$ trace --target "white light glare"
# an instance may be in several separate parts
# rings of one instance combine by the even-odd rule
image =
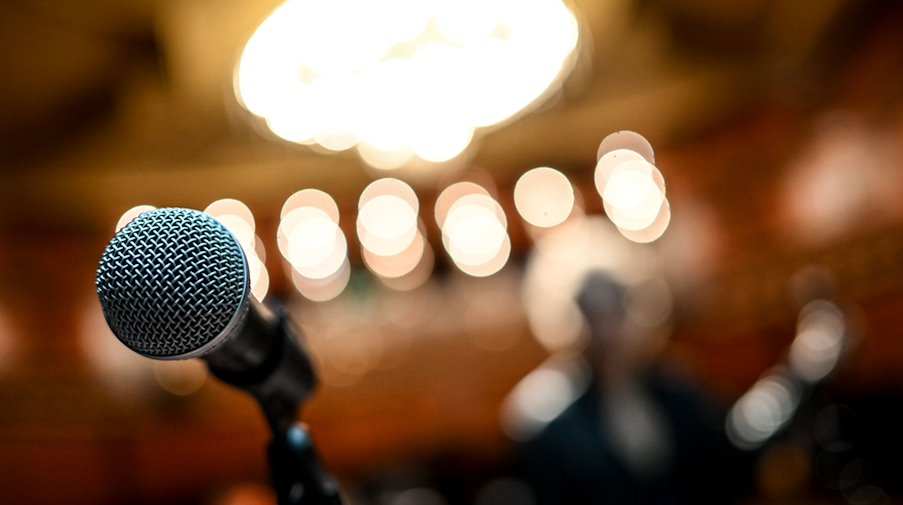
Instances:
[[[778,375],[773,375],[760,380],[735,403],[728,415],[726,428],[731,442],[740,449],[756,448],[775,435],[791,418],[799,404],[800,394],[796,385],[786,378]]]
[[[553,227],[563,222],[570,214],[574,208],[575,196],[574,189],[566,176],[559,171],[548,167],[539,167],[524,173],[517,181],[514,191],[514,202],[519,213],[524,220],[534,226],[545,228]]]
[[[670,205],[666,197],[665,181],[661,173],[654,165],[654,154],[651,144],[639,134],[629,131],[620,131],[607,136],[601,143],[598,150],[598,160],[594,174],[595,187],[602,198],[606,214],[626,238],[639,243],[647,243],[658,239],[665,231],[669,225],[671,216]]]
[[[318,302],[324,302],[333,299],[343,292],[349,281],[351,270],[347,258],[342,265],[330,276],[318,279],[314,279],[308,278],[300,274],[294,269],[291,270],[291,279],[293,284],[301,295],[310,300]]]
[[[399,254],[411,246],[417,234],[419,204],[415,193],[412,188],[402,181],[390,177],[372,182],[362,193],[359,202],[357,229],[359,239],[363,247],[372,253],[382,256],[390,256]]]
[[[254,215],[245,203],[235,199],[221,199],[213,202],[205,208],[204,212],[214,218],[226,227],[238,241],[247,258],[252,295],[260,302],[266,297],[269,286],[269,277],[263,259],[265,255],[262,242],[255,232],[256,227]]]
[[[816,300],[805,307],[801,313],[796,337],[791,345],[788,358],[790,366],[802,379],[810,383],[817,382],[831,373],[837,365],[843,350],[846,326],[842,311],[834,304],[825,300]]]
[[[518,383],[503,403],[502,410],[502,425],[505,432],[513,439],[519,441],[527,441],[540,432],[547,424],[555,419],[581,395],[588,387],[591,374],[586,363],[582,359],[561,355],[553,355],[531,372]]]
[[[307,189],[295,193],[286,200],[281,211],[282,216],[277,231],[277,244],[282,255],[290,264],[294,273],[311,280],[325,279],[334,276],[347,260],[347,239],[338,224],[339,216],[338,207],[329,195],[319,190]]]
[[[661,210],[665,195],[656,182],[654,172],[658,170],[646,161],[631,160],[620,163],[611,174],[602,196],[606,213],[612,221],[620,228],[630,230],[639,230],[649,227],[655,220]]]
[[[124,212],[118,221],[115,230],[117,232],[119,231],[141,214],[148,211],[157,209],[156,207],[149,205],[138,205]]]
[[[427,246],[426,241],[421,233],[417,232],[414,239],[408,247],[399,253],[391,256],[384,256],[376,254],[365,248],[362,251],[362,256],[367,267],[379,277],[392,279],[401,277],[407,275],[417,267],[423,259],[425,250]]]
[[[274,134],[295,143],[316,143],[335,152],[357,146],[363,159],[381,169],[396,168],[416,158],[438,163],[457,157],[470,143],[476,129],[502,122],[536,101],[559,81],[571,62],[578,37],[577,19],[560,0],[517,2],[513,0],[473,0],[449,2],[337,0],[287,0],[261,24],[245,46],[235,71],[235,90],[243,107],[263,119]]]
[[[650,163],[655,164],[654,150],[650,142],[642,135],[632,131],[624,130],[610,134],[603,139],[599,146],[597,153],[597,159],[600,159],[609,153],[618,150],[628,150],[638,154],[644,159]]]
[[[458,198],[451,206],[442,224],[442,237],[443,243],[452,260],[461,270],[470,275],[483,277],[494,274],[505,265],[510,255],[510,240],[507,234],[507,220],[501,207],[492,197],[482,193],[471,193]]]

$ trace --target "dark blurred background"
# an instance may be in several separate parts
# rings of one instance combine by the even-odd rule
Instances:
[[[470,148],[453,162],[395,172],[373,170],[352,151],[332,153],[282,141],[265,132],[235,99],[231,71],[245,41],[276,4],[270,0],[12,0],[0,5],[0,502],[14,504],[212,504],[267,503],[266,426],[251,399],[208,378],[200,364],[162,365],[128,355],[105,327],[93,287],[96,265],[123,212],[140,204],[202,208],[221,198],[239,199],[253,211],[269,269],[268,300],[289,304],[319,365],[322,387],[302,412],[322,455],[354,503],[531,504],[500,419],[505,396],[551,352],[534,338],[521,301],[521,280],[537,234],[518,215],[513,196],[518,177],[534,167],[551,166],[568,176],[587,215],[605,214],[593,178],[598,144],[618,129],[641,132],[655,148],[656,164],[667,182],[673,222],[654,245],[668,261],[675,292],[674,329],[663,356],[687,370],[707,393],[728,406],[784,356],[796,332],[795,278],[814,265],[827,272],[855,327],[849,351],[803,413],[756,460],[749,503],[888,503],[903,496],[900,484],[903,287],[903,4],[890,0],[659,0],[575,0],[569,4],[582,29],[573,67],[539,106],[495,128],[478,131]],[[354,228],[358,199],[371,180],[388,176],[409,180],[419,199],[424,234],[436,255],[430,277],[411,291],[392,289],[366,269]],[[350,279],[340,296],[315,302],[297,292],[277,248],[276,234],[285,198],[304,188],[320,189],[335,198],[348,243]],[[480,181],[506,213],[512,253],[502,269],[487,277],[461,273],[445,252],[432,209],[442,189],[459,180]],[[818,420],[830,414],[853,447],[841,457],[819,445]]]

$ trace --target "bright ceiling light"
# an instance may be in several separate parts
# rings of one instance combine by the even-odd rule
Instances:
[[[264,21],[248,41],[236,67],[235,88],[242,106],[263,119],[274,134],[288,141],[305,144],[315,143],[337,152],[357,146],[364,161],[384,170],[421,160],[438,163],[453,159],[466,149],[478,128],[492,126],[510,118],[546,95],[570,68],[578,39],[577,19],[561,0],[445,0],[430,2],[407,0],[372,2],[364,0],[287,0]]]

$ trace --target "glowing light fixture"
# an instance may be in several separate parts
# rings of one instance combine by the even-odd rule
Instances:
[[[561,0],[442,0],[438,1],[400,0],[373,2],[363,0],[287,0],[266,19],[247,42],[236,68],[235,87],[240,101],[247,110],[264,119],[272,133],[290,142],[318,145],[337,152],[355,147],[365,162],[377,168],[392,169],[419,160],[436,163],[448,161],[466,149],[478,129],[501,123],[528,107],[550,91],[571,66],[578,39],[578,26],[574,15]]]
[[[671,214],[670,205],[666,197],[666,187],[664,177],[654,164],[654,152],[649,142],[640,134],[629,131],[619,131],[608,136],[600,143],[594,181],[597,190],[602,199],[606,214],[623,236],[635,242],[646,243],[657,240],[665,231],[670,223]]]

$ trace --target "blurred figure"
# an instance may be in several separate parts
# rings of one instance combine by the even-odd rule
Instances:
[[[537,490],[541,503],[594,504],[727,504],[737,501],[750,487],[752,455],[733,448],[724,431],[724,414],[694,388],[690,382],[676,373],[656,364],[654,358],[664,338],[659,329],[635,324],[629,316],[631,299],[626,287],[604,271],[590,271],[577,294],[577,303],[588,324],[589,340],[583,354],[591,374],[588,385],[575,401],[522,446],[526,465]]]
[[[574,305],[585,323],[580,339],[568,339],[566,348],[550,348],[553,357],[521,382],[506,402],[507,431],[520,442],[521,458],[541,504],[730,504],[749,493],[752,483],[754,452],[737,450],[730,442],[725,431],[725,411],[705,396],[683,375],[656,360],[669,334],[671,293],[649,249],[626,241],[605,222],[587,220],[539,243],[528,268],[525,290],[529,315],[530,305],[547,309],[531,320],[542,323],[553,319],[548,310]],[[542,343],[555,342],[554,336],[537,335]],[[531,293],[547,297],[543,301],[530,300]],[[543,285],[543,279],[559,284],[553,289]],[[545,328],[534,323],[534,330]]]

